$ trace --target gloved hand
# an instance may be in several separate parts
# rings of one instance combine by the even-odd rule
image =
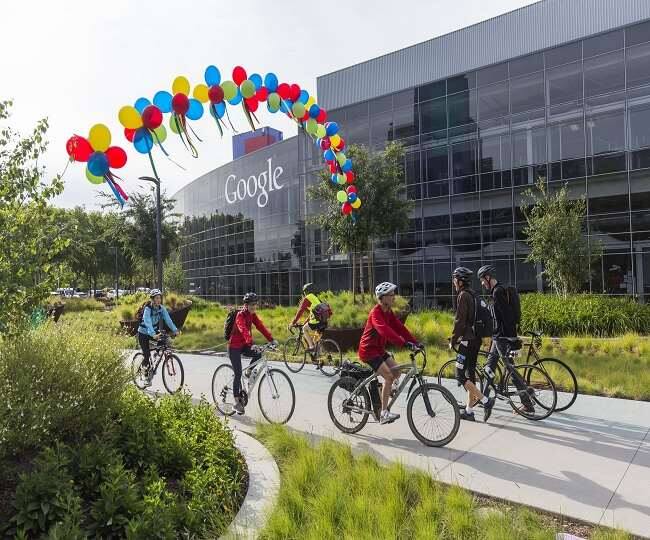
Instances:
[[[271,346],[275,348],[279,347],[277,346],[279,345],[277,340],[273,339],[270,343]]]
[[[418,347],[416,343],[410,342],[406,342],[405,347],[412,351],[416,351]]]

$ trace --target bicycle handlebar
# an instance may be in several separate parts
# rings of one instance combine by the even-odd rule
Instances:
[[[423,361],[422,372],[425,368],[427,363],[427,359],[425,347],[422,347],[410,352],[410,356],[412,363],[416,364],[416,358],[420,353],[423,357]]]

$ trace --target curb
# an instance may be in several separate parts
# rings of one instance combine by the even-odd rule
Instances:
[[[219,540],[246,539],[256,539],[264,527],[269,515],[269,511],[275,504],[280,489],[280,475],[278,467],[274,459],[265,447],[258,441],[249,435],[239,430],[233,430],[236,445],[246,461],[249,476],[247,493],[240,509],[226,532],[221,536]]]

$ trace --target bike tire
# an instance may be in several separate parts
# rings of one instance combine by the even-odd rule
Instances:
[[[258,383],[258,405],[262,414],[267,421],[272,424],[276,424],[280,425],[285,424],[290,420],[294,412],[296,400],[294,387],[289,376],[281,370],[276,368],[273,368],[262,374]],[[279,381],[286,382],[290,391],[289,394],[291,398],[291,405],[288,413],[284,414],[278,419],[270,418],[270,412],[264,404],[265,400],[263,396],[264,389],[269,389],[274,400],[279,399],[273,396],[269,386],[270,383],[276,392],[279,386]]]
[[[233,408],[234,402],[233,388],[232,385],[234,381],[234,370],[230,364],[222,364],[215,369],[212,379],[211,390],[214,404],[218,411],[225,416],[232,416],[235,412]],[[233,374],[232,375],[225,373],[229,371]],[[227,399],[230,395],[230,400]],[[222,383],[226,381],[225,385]]]
[[[449,390],[444,387],[434,383],[426,383],[419,386],[411,395],[407,404],[407,418],[410,429],[417,439],[423,444],[430,447],[441,447],[447,445],[454,439],[458,432],[460,425],[460,413],[459,409],[456,405],[456,399]],[[426,408],[424,400],[428,398],[433,408],[435,400],[436,406],[441,405],[450,414],[453,410],[453,420],[448,422],[449,428],[440,432],[442,437],[433,439],[426,436],[416,427],[413,415],[413,410],[418,398],[423,399],[423,406]],[[439,409],[438,414],[444,409]]]
[[[504,392],[513,411],[521,416],[530,420],[539,421],[548,418],[555,410],[557,402],[557,392],[554,384],[552,380],[540,367],[525,364],[513,366],[513,370],[507,374],[504,384],[504,389],[513,388],[513,392],[508,391]],[[538,407],[534,407],[536,411],[541,408],[540,414],[525,411],[521,405],[512,399],[513,394],[519,396],[516,389],[516,385],[512,381],[515,369],[527,386],[528,390],[535,390],[530,395]],[[550,401],[542,403],[541,399],[541,391],[544,395],[550,394]],[[536,378],[532,384],[531,381],[534,373]],[[540,392],[536,391],[534,387],[541,388]]]
[[[174,394],[178,392],[183,388],[184,380],[184,370],[182,362],[178,356],[174,354],[168,354],[161,366],[163,382],[165,388],[169,394]],[[177,387],[173,390],[172,381],[172,377],[178,377],[180,381]],[[173,365],[175,361],[176,365]]]
[[[340,370],[343,360],[343,356],[340,348],[337,342],[331,339],[321,339],[318,344],[318,359],[320,370],[326,376],[331,377],[337,374]]]
[[[328,396],[327,404],[330,417],[335,426],[342,432],[348,434],[354,434],[360,431],[367,423],[369,418],[371,407],[370,396],[366,387],[362,388],[358,396],[355,397],[355,406],[369,411],[365,413],[353,413],[361,416],[359,421],[353,426],[349,427],[341,423],[335,413],[339,411],[343,414],[352,414],[344,410],[344,403],[349,397],[356,387],[358,381],[351,377],[342,377],[334,382],[329,391]],[[340,404],[333,404],[334,395],[337,389],[341,389],[345,395],[349,396],[342,399]],[[350,421],[352,424],[352,417],[350,416]]]
[[[465,407],[467,398],[467,392],[464,387],[458,385],[456,377],[456,359],[451,359],[441,366],[438,372],[437,384],[447,390],[455,399],[459,407]],[[476,384],[478,389],[483,391],[484,387],[484,376],[481,367],[477,365],[476,374]]]
[[[555,384],[558,395],[558,401],[554,412],[560,412],[565,411],[571,407],[575,402],[578,396],[578,385],[576,376],[569,366],[561,360],[553,358],[542,358],[535,361],[532,365],[539,367],[549,375]],[[558,384],[558,377],[553,378],[551,374],[555,370],[565,372],[565,376],[559,380],[568,380],[568,384],[562,385]],[[565,396],[560,396],[560,393],[567,395]]]
[[[143,383],[146,378],[142,369],[142,363],[144,360],[144,355],[142,352],[138,352],[133,355],[131,362],[131,377],[133,382],[138,389],[142,390],[146,389],[148,385]]]
[[[295,336],[290,338],[284,343],[283,350],[283,360],[288,370],[293,373],[299,373],[304,368],[306,353],[302,340],[299,337]]]

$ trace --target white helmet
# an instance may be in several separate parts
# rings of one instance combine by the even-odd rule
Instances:
[[[154,298],[154,297],[159,295],[162,296],[162,294],[161,290],[157,289],[152,289],[149,293],[150,298]]]
[[[397,289],[397,285],[389,282],[383,282],[378,285],[375,289],[375,294],[378,301],[384,296],[391,293]]]

